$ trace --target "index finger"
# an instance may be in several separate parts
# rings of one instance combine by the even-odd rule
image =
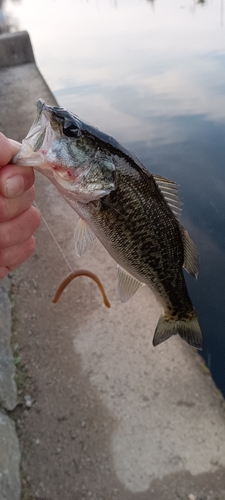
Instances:
[[[13,157],[18,152],[20,148],[20,144],[13,140],[6,138],[0,131],[0,167],[7,165]]]

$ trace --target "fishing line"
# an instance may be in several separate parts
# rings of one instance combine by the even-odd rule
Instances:
[[[53,233],[46,220],[38,206],[36,202],[34,201],[33,203],[34,205],[39,211],[44,223],[46,223],[45,224],[53,239],[61,253],[68,266],[71,271],[73,271],[73,270],[68,260],[61,247]]]
[[[126,220],[128,219],[118,210],[114,208],[116,207],[114,207],[108,203],[107,203],[101,199],[101,203],[106,206],[110,208],[114,211],[118,213],[123,218]]]

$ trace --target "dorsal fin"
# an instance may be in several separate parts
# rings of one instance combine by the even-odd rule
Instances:
[[[161,176],[154,174],[153,173],[153,177],[165,199],[170,208],[179,221],[179,217],[182,203],[180,198],[178,185],[175,182]]]
[[[199,270],[199,257],[197,249],[193,241],[190,237],[188,233],[184,228],[183,226],[180,226],[182,235],[184,251],[184,260],[183,267],[196,279],[197,279]]]

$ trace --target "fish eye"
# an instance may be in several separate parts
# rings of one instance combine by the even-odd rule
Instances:
[[[81,130],[73,123],[69,122],[69,123],[65,121],[63,127],[63,133],[68,137],[72,137],[77,138],[75,137],[80,137],[82,134]]]

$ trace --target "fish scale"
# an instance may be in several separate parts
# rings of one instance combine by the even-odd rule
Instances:
[[[133,154],[108,135],[82,120],[72,113],[62,108],[48,106],[41,98],[37,106],[37,117],[13,162],[19,164],[32,166],[47,176],[81,218],[76,231],[76,247],[79,255],[90,249],[96,236],[117,263],[118,292],[122,301],[127,301],[144,283],[153,291],[163,307],[163,313],[157,324],[152,345],[157,345],[176,334],[191,345],[201,349],[203,341],[197,316],[189,296],[182,269],[183,266],[192,276],[197,277],[198,271],[198,254],[194,244],[178,220],[180,200],[176,183],[158,175],[152,175]]]
[[[95,221],[95,227],[101,240],[100,233],[113,248],[114,257],[116,261],[127,268],[128,272],[138,277],[154,291],[160,300],[165,296],[167,308],[173,316],[188,313],[192,310],[192,306],[181,270],[183,262],[183,246],[178,224],[174,216],[169,213],[169,222],[168,217],[169,208],[164,204],[164,217],[162,211],[159,215],[157,200],[161,197],[153,178],[149,176],[148,180],[149,190],[144,182],[144,188],[150,201],[148,205],[142,203],[141,198],[133,195],[143,187],[137,185],[137,179],[131,179],[128,186],[126,180],[126,168],[119,166],[125,171],[123,176],[117,167],[116,174],[119,178],[114,182],[120,186],[106,197],[101,199],[96,203],[90,202],[84,211],[89,211],[89,217]],[[135,212],[132,208],[135,199]],[[121,205],[124,211],[120,215]],[[143,184],[142,177],[139,184]],[[87,214],[80,214],[87,218]],[[174,242],[170,246],[170,240]],[[180,261],[180,267],[176,266]]]

